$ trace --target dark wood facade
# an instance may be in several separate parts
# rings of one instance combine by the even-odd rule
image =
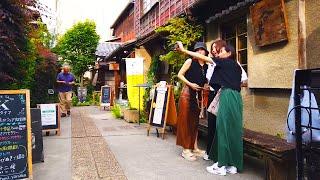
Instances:
[[[113,36],[117,38],[116,42],[124,42],[124,43],[132,40],[135,39],[134,20],[134,1],[130,2],[122,12],[114,23],[111,27],[114,31],[113,32]]]
[[[181,14],[185,12],[188,8],[192,6],[197,2],[200,0],[164,0],[154,1],[154,2],[148,11],[144,12],[143,7],[143,1],[145,0],[136,0],[135,3],[134,8],[134,12],[135,16],[134,21],[135,31],[137,38],[145,37],[146,36],[155,30],[156,28],[165,24],[169,21],[168,20]]]

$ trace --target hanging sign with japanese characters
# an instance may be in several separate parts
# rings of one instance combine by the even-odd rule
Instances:
[[[15,179],[21,179],[28,178],[32,179],[32,169],[31,132],[30,109],[30,99],[29,90],[0,90],[0,180]]]

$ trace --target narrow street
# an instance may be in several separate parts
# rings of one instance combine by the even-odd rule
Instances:
[[[36,164],[34,166],[35,179],[72,179],[76,180],[81,179],[131,179],[135,180],[146,179],[233,179],[253,179],[251,180],[263,179],[263,166],[254,160],[245,158],[245,168],[242,173],[235,175],[228,175],[224,177],[210,174],[206,172],[205,167],[211,165],[212,162],[205,161],[200,158],[194,162],[189,162],[183,159],[180,155],[181,149],[175,145],[175,137],[172,133],[168,133],[165,140],[156,137],[155,129],[150,136],[146,136],[146,124],[139,125],[125,122],[124,120],[114,119],[110,111],[100,111],[98,107],[92,106],[87,107],[79,107],[73,108],[71,117],[62,118],[62,136],[44,136],[45,152],[45,162]],[[199,145],[203,145],[202,140]]]

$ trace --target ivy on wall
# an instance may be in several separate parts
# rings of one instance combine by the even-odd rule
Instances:
[[[178,72],[184,63],[187,58],[187,56],[175,51],[174,47],[177,41],[181,41],[185,46],[185,47],[190,48],[193,43],[197,41],[202,37],[204,32],[204,28],[202,25],[194,23],[195,22],[190,22],[184,17],[177,17],[170,20],[165,26],[159,27],[155,30],[155,32],[167,37],[166,47],[165,47],[168,52],[168,53],[160,56],[160,60],[163,61],[167,61],[168,63],[171,67],[171,72],[170,76],[171,78],[171,82],[173,83],[177,76]]]

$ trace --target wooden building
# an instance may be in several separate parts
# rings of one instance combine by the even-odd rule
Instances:
[[[126,67],[125,62],[122,58],[130,57],[134,57],[134,52],[132,52],[133,42],[135,42],[135,38],[134,23],[134,1],[130,1],[123,11],[120,14],[111,27],[113,30],[113,38],[107,42],[100,43],[97,49],[96,54],[98,58],[97,62],[98,74],[98,82],[101,82],[100,85],[109,85],[113,87],[116,99],[119,95],[120,88],[120,82],[126,83]]]
[[[244,127],[256,131],[280,136],[285,139],[285,131],[289,100],[293,79],[293,74],[295,69],[313,68],[320,67],[319,54],[315,47],[320,47],[320,24],[313,24],[320,15],[320,1],[313,0],[309,1],[305,1],[305,9],[299,18],[299,1],[293,0],[236,0],[228,1],[218,0],[216,1],[208,1],[197,8],[195,13],[206,25],[206,33],[205,37],[209,48],[213,40],[220,38],[225,40],[234,46],[237,54],[236,58],[248,73],[248,82],[247,86],[242,88],[242,92],[244,104]],[[305,44],[305,48],[300,48],[302,42],[301,39],[302,33],[298,31],[299,19],[301,16],[305,16],[305,24],[303,28],[306,34],[304,38]],[[305,52],[305,58],[301,61],[299,53]]]
[[[284,138],[285,137],[284,130],[286,126],[286,120],[289,100],[293,78],[293,73],[296,68],[314,68],[320,66],[318,46],[320,48],[320,25],[316,24],[320,9],[320,1],[315,0],[303,1],[305,5],[302,14],[306,20],[301,22],[306,22],[302,26],[305,33],[299,33],[298,28],[299,10],[298,6],[300,1],[292,0],[231,0],[227,1],[223,0],[201,0],[197,1],[177,0],[138,0],[135,4],[135,30],[137,38],[135,57],[144,57],[146,72],[151,61],[152,56],[164,53],[163,46],[163,40],[154,33],[154,29],[165,24],[168,20],[181,14],[186,14],[191,15],[206,26],[206,32],[204,37],[209,49],[212,42],[216,39],[224,39],[235,47],[237,55],[236,57],[248,74],[248,82],[247,86],[242,88],[244,104],[244,126],[249,129],[273,135],[279,135]],[[257,5],[260,10],[256,11],[254,9]],[[304,34],[304,38],[298,40]],[[304,55],[298,55],[305,51]]]

